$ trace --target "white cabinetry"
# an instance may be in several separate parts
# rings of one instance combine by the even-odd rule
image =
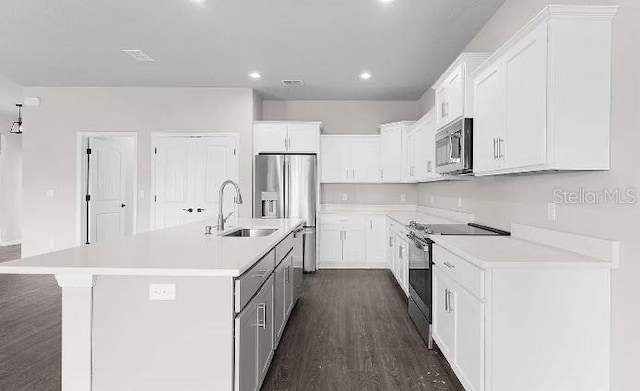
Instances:
[[[321,138],[321,183],[375,183],[380,181],[380,137],[376,135],[368,136],[348,135],[323,135]]]
[[[274,318],[275,346],[277,347],[284,331],[289,314],[293,307],[293,253],[290,252],[276,268],[275,272],[274,301]]]
[[[387,252],[385,240],[386,232],[386,217],[382,215],[344,214],[325,213],[320,216],[320,225],[319,268],[387,268],[386,256]]]
[[[473,75],[475,107],[474,120],[474,174],[485,175],[554,170],[609,170],[610,114],[611,20],[615,13],[615,7],[565,6],[551,5],[542,12],[492,55]]]
[[[255,122],[253,130],[253,135],[254,155],[264,152],[269,152],[280,153],[285,152],[308,153],[318,153],[318,141],[320,134],[322,124],[318,122]]]
[[[408,279],[409,267],[409,243],[406,238],[407,232],[405,227],[394,221],[390,221],[388,229],[389,235],[390,256],[389,257],[390,264],[389,266],[397,282],[408,297],[409,291],[409,283]]]
[[[439,129],[447,125],[453,121],[462,117],[473,117],[473,112],[472,85],[470,81],[470,74],[474,70],[488,58],[490,54],[484,53],[462,53],[434,85],[435,95],[435,107],[436,127]]]
[[[435,110],[431,110],[410,128],[407,140],[407,162],[405,176],[409,182],[428,182],[442,177],[435,172],[435,135],[436,131],[435,114]]]
[[[515,268],[493,267],[482,269],[438,245],[437,238],[433,248],[433,338],[462,384],[467,391],[586,391],[609,390],[610,281],[610,270],[605,267],[592,267],[564,265],[560,267],[523,266]]]
[[[407,121],[385,124],[380,126],[380,135],[381,143],[380,152],[381,176],[382,182],[389,183],[397,183],[409,180],[406,174],[408,162],[407,161],[408,152],[407,147],[407,139],[409,130],[415,122]]]

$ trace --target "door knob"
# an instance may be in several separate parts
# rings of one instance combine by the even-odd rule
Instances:
[[[206,210],[206,209],[201,208],[197,208],[196,210],[199,214],[200,213]]]
[[[126,206],[127,205],[123,203],[122,205],[121,203],[121,208],[125,208]]]
[[[187,208],[189,209],[185,208],[181,209],[190,213],[194,212],[193,211],[193,208]]]

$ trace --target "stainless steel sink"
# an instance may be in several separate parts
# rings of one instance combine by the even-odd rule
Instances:
[[[227,233],[220,235],[226,237],[258,237],[267,236],[277,231],[277,229],[252,229],[242,228],[240,229],[236,229]]]

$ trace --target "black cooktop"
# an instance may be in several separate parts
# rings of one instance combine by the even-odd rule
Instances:
[[[499,236],[510,235],[509,232],[473,223],[464,224],[410,224],[409,228],[415,235],[425,237],[429,235],[476,235]]]

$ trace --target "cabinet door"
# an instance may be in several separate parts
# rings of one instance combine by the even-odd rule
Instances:
[[[284,299],[285,321],[285,327],[289,316],[293,308],[294,283],[293,260],[293,254],[291,254],[282,262],[286,264],[285,265],[285,275],[284,273],[285,281]]]
[[[547,108],[547,28],[546,24],[541,26],[520,42],[505,57],[506,91],[506,136],[500,140],[500,156],[504,158],[504,168],[517,168],[544,164],[546,160]]]
[[[459,64],[452,72],[446,80],[445,85],[447,100],[447,115],[446,117],[447,123],[456,119],[462,116],[464,112],[464,64]]]
[[[254,142],[254,155],[263,152],[286,152],[287,126],[286,124],[255,124],[253,134]]]
[[[349,163],[349,155],[350,143],[343,137],[321,137],[321,174],[322,182],[326,183],[337,182],[345,182],[350,178],[351,174]]]
[[[355,138],[351,140],[351,150],[349,154],[351,164],[351,170],[350,181],[364,183],[380,182],[380,138],[376,136],[372,137],[360,138]]]
[[[343,235],[342,226],[336,225],[321,225],[320,246],[320,262],[338,262],[342,261],[343,255],[343,246],[342,239]]]
[[[239,315],[235,318],[235,391],[256,391],[258,382],[258,372],[257,359],[258,355],[257,308],[256,300],[252,300]]]
[[[259,385],[264,380],[273,356],[274,346],[274,310],[273,306],[274,298],[274,277],[272,276],[263,286],[256,296],[257,313],[258,343],[258,365]]]
[[[386,229],[386,216],[373,215],[375,216],[369,216],[366,229],[366,257],[368,263],[372,263],[381,264],[385,262],[387,250]]]
[[[290,124],[288,127],[288,152],[307,153],[317,153],[318,149],[318,140],[320,132],[318,124]]]
[[[474,117],[473,168],[475,173],[491,172],[501,167],[498,152],[499,139],[504,137],[505,119],[504,73],[501,63],[493,67],[488,68],[481,74],[477,76],[474,86],[475,110]]]
[[[436,115],[436,119],[437,127],[440,128],[445,125],[448,121],[448,115],[449,105],[447,99],[447,94],[446,83],[445,83],[435,90],[435,95]]]
[[[286,273],[286,258],[278,266],[275,271],[274,280],[274,313],[273,317],[274,321],[274,341],[276,348],[278,344],[285,326],[286,308],[285,292],[287,288]]]
[[[389,268],[395,276],[395,235],[392,231],[388,229],[387,232],[387,239],[386,244],[387,248],[386,255],[387,261]]]
[[[355,262],[362,263],[366,262],[366,237],[364,228],[359,226],[358,227],[352,226],[354,227],[345,227],[343,231],[343,260],[346,262]]]
[[[406,139],[407,144],[406,148],[407,154],[406,159],[407,163],[404,170],[403,175],[403,181],[412,182],[417,181],[417,162],[418,152],[417,150],[419,146],[418,137],[419,130],[416,129],[409,132]]]
[[[399,282],[404,291],[408,294],[409,290],[408,285],[408,261],[409,243],[403,239],[399,241],[400,245],[399,258],[398,266]]]
[[[384,127],[381,131],[381,174],[382,182],[394,183],[401,182],[402,178],[402,127],[398,125]]]
[[[448,279],[438,267],[434,265],[433,270],[433,284],[432,289],[433,297],[432,301],[433,321],[433,337],[438,346],[447,360],[453,364],[455,341],[455,321],[451,308],[455,308],[455,303],[450,307],[452,301],[455,302],[455,298],[452,294],[451,286]]]
[[[480,391],[484,389],[484,304],[464,289],[455,285],[454,290],[455,304],[452,309],[455,319],[455,345],[454,364],[459,370],[459,375],[466,390],[471,391]]]

